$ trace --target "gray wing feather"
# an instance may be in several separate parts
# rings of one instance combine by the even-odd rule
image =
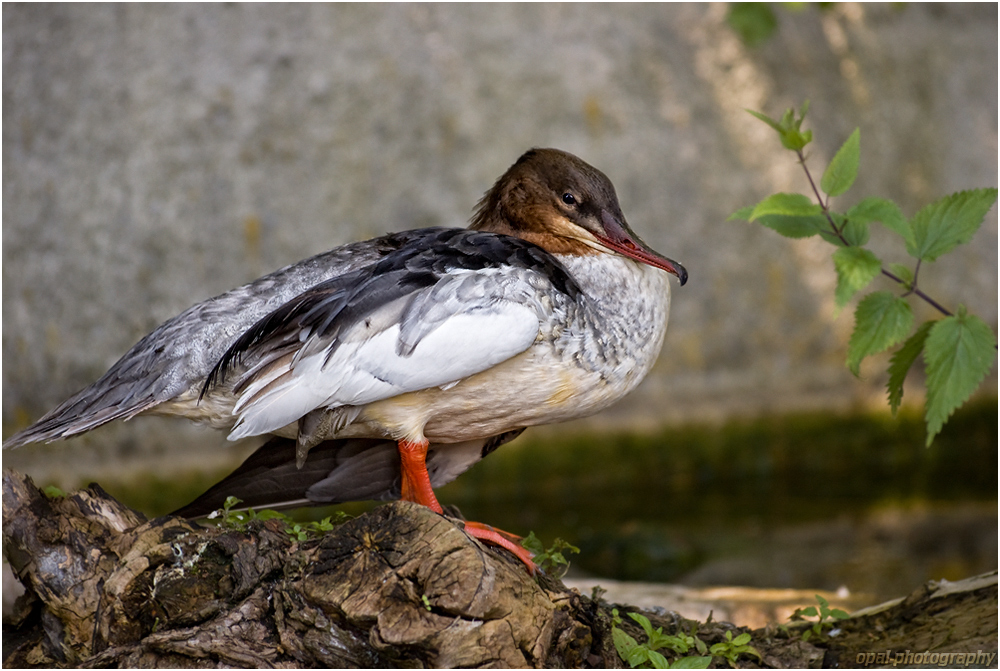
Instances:
[[[85,432],[116,419],[127,419],[186,394],[197,393],[209,372],[238,336],[264,316],[312,286],[334,277],[376,262],[422,231],[409,231],[368,241],[349,244],[286,267],[248,284],[197,304],[163,324],[136,344],[96,382],[74,395],[27,428],[15,434],[3,444],[5,449],[33,442],[56,440]]]

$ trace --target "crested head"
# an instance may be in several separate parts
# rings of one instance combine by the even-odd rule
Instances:
[[[478,203],[470,228],[510,235],[533,242],[551,253],[580,255],[604,253],[621,255],[662,269],[677,275],[683,285],[688,275],[681,265],[653,251],[630,229],[621,210],[613,184],[605,174],[572,154],[556,149],[534,148],[522,155],[497,181]]]

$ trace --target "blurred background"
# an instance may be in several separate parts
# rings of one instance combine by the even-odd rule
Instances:
[[[727,216],[775,191],[807,191],[804,173],[771,130],[745,112],[745,107],[775,116],[808,98],[809,164],[817,176],[855,126],[861,129],[861,170],[856,186],[833,204],[842,210],[871,194],[895,199],[907,215],[946,193],[997,184],[997,5],[951,3],[808,6],[650,5],[5,5],[3,13],[3,432],[5,438],[99,376],[140,337],[192,304],[330,247],[392,231],[433,225],[464,226],[482,192],[528,147],[553,146],[575,153],[611,177],[631,226],[654,248],[686,265],[692,279],[676,292],[665,348],[653,373],[633,395],[603,415],[565,426],[532,430],[440,493],[468,515],[516,532],[563,537],[584,550],[573,566],[589,574],[619,579],[831,589],[895,596],[930,578],[960,578],[997,567],[997,381],[995,367],[976,400],[958,415],[930,450],[923,447],[921,370],[912,372],[900,417],[889,417],[884,395],[886,357],[874,357],[856,378],[843,366],[853,311],[834,309],[831,247],[817,238],[795,241]],[[221,434],[169,420],[142,418],[57,444],[3,453],[4,464],[66,489],[93,480],[150,515],[165,513],[199,493],[255,447],[229,444]],[[921,288],[948,307],[963,305],[997,327],[997,214],[994,208],[972,243],[920,270]],[[870,245],[885,261],[906,262],[902,246],[878,228]],[[937,316],[920,306],[918,320]]]

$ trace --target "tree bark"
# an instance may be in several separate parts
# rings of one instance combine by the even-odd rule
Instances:
[[[96,485],[62,498],[47,498],[27,477],[5,469],[3,476],[3,551],[27,591],[18,601],[13,621],[4,625],[4,666],[113,667],[565,667],[623,667],[612,640],[611,604],[572,591],[548,576],[531,577],[514,557],[482,545],[462,532],[460,523],[408,502],[396,502],[349,521],[315,540],[293,541],[281,520],[253,521],[244,528],[201,527],[171,516],[150,520],[118,503]],[[863,627],[901,632],[891,645],[906,643],[904,632],[918,617],[934,623],[950,612],[952,632],[973,604],[992,604],[992,625],[988,610],[976,611],[975,642],[990,641],[996,651],[996,578],[965,596],[934,599],[927,590],[886,610],[857,618]],[[753,644],[767,666],[815,666],[825,661],[853,666],[858,645],[874,648],[870,636],[849,644],[849,636],[802,641],[799,630],[768,627],[753,633]],[[712,645],[744,630],[725,623],[697,623],[672,615],[646,615],[667,633],[683,630]],[[619,626],[642,643],[646,638],[627,616]],[[738,659],[739,666],[757,666],[761,661],[745,655]],[[963,639],[952,633],[952,646]],[[716,656],[714,665],[729,666]]]

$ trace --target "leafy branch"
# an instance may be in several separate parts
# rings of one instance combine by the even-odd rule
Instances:
[[[895,283],[902,291],[898,296],[890,291],[875,291],[861,298],[855,310],[855,325],[848,344],[847,367],[858,377],[863,359],[900,345],[889,361],[887,392],[890,408],[895,415],[903,396],[903,383],[913,363],[922,354],[926,369],[927,396],[925,414],[928,447],[953,412],[967,401],[992,367],[997,355],[996,335],[982,319],[969,313],[963,304],[952,312],[921,289],[917,284],[921,268],[972,239],[997,199],[997,188],[983,188],[953,193],[927,205],[908,219],[894,201],[875,197],[865,198],[843,213],[830,208],[831,199],[847,192],[856,180],[860,161],[860,129],[855,129],[833,157],[818,183],[806,163],[805,148],[812,140],[812,131],[800,129],[808,109],[808,100],[797,112],[789,108],[779,121],[752,110],[746,111],[776,130],[784,147],[795,153],[809,183],[815,202],[805,194],[775,193],[753,206],[742,208],[728,218],[760,223],[788,238],[803,238],[817,235],[838,248],[831,254],[838,279],[835,294],[836,307],[841,308],[880,275]],[[913,267],[901,264],[885,264],[866,246],[873,222],[877,222],[900,237],[913,261]],[[915,316],[908,300],[913,297],[924,301],[944,317],[914,327]]]

